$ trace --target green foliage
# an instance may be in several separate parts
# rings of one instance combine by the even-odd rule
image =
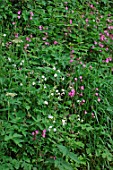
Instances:
[[[66,2],[63,0],[53,0],[55,1],[37,0],[32,1],[26,0],[4,0],[0,2],[0,95],[0,170],[51,170],[88,170],[113,169],[113,101],[113,34],[113,15],[113,5],[112,1],[104,0],[97,1],[91,0],[90,2],[83,0],[69,0]]]

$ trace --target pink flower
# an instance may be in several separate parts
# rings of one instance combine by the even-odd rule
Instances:
[[[72,20],[70,18],[70,24],[72,24]]]
[[[35,134],[35,132],[32,132],[33,137]]]
[[[102,100],[99,98],[96,100],[99,102]]]
[[[87,111],[85,109],[84,114],[87,114]]]
[[[20,9],[17,13],[19,16],[21,13]]]
[[[95,92],[95,96],[98,96],[100,94],[96,93]]]
[[[84,86],[81,86],[80,89],[83,90],[84,90]]]
[[[15,23],[17,22],[12,22],[13,25],[17,24]]]
[[[35,130],[35,131],[36,136],[39,132],[38,130]]]
[[[54,41],[55,46],[57,44],[59,43],[56,41]]]
[[[34,15],[33,12],[30,12],[31,17]]]
[[[44,129],[42,133],[42,137],[45,138],[46,136],[46,129]]]
[[[92,118],[95,118],[95,116],[93,112],[92,114]]]
[[[100,43],[99,45],[102,49],[104,46],[104,45]]]
[[[65,9],[68,10],[68,9],[67,5]]]
[[[18,33],[17,34],[16,32],[15,37],[18,38]]]
[[[79,80],[82,80],[82,76],[78,77],[81,79]]]
[[[39,29],[42,30],[43,28],[43,26],[39,26]]]
[[[30,18],[31,21],[33,19],[31,15]]]
[[[29,37],[26,37],[26,41],[30,41],[29,42],[31,41]]]
[[[74,61],[71,59],[70,62],[71,63]]]
[[[75,78],[73,79],[76,81],[79,79]]]
[[[102,33],[100,36],[100,40],[102,41],[106,40],[106,38]]]
[[[87,24],[89,20],[88,19],[87,17],[85,21],[86,21],[86,22]]]
[[[20,18],[19,14],[18,16],[17,16],[19,20]]]
[[[75,93],[75,90],[73,89],[68,93],[70,97],[74,97]]]

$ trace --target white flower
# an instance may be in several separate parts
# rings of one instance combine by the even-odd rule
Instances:
[[[22,82],[21,84],[20,82],[20,86],[23,86]]]
[[[35,85],[37,83],[33,82],[32,85]]]
[[[48,78],[43,79],[46,81],[47,79]]]
[[[56,90],[56,93],[60,92],[58,91],[60,90]]]
[[[60,74],[60,70],[56,70],[59,72]]]
[[[46,86],[44,84],[44,89],[46,89]]]
[[[46,76],[42,76],[43,80],[45,77]]]
[[[57,77],[57,74],[54,74],[54,77]]]
[[[49,126],[49,130],[50,129],[54,126]]]
[[[56,128],[54,128],[53,131],[56,132]]]
[[[3,34],[4,37],[6,37],[6,34]]]
[[[52,128],[52,126],[49,126],[48,130],[49,132]]]
[[[55,120],[52,122],[55,123]]]
[[[53,116],[52,115],[48,115],[48,118],[53,119]]]
[[[11,58],[8,57],[9,62],[11,62]]]
[[[46,101],[43,102],[45,103],[43,104],[48,105],[48,102]]]
[[[81,100],[77,100],[77,103],[81,102],[79,101]]]
[[[51,93],[51,96],[55,95],[53,94],[55,93]]]
[[[62,119],[62,121],[63,127],[66,123],[66,120]]]
[[[64,89],[60,90],[64,92],[65,90]]]
[[[53,67],[53,70],[56,70],[56,67]]]

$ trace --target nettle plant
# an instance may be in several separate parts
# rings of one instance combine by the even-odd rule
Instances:
[[[112,59],[113,55],[113,29],[112,2],[106,0],[86,2],[88,1],[67,1],[62,0],[48,1],[40,1],[36,0],[32,2],[26,0],[19,1],[7,0],[2,2],[0,9],[1,13],[0,52],[1,56],[0,65],[0,89],[1,93],[0,108],[0,128],[1,132],[0,159],[0,169],[10,170],[11,169],[35,170],[37,169],[58,170],[101,169],[112,169],[113,165],[113,144],[112,136],[113,129],[112,116],[113,106],[112,102],[113,94],[113,63]]]

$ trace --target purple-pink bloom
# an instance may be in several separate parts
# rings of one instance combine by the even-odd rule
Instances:
[[[20,16],[18,14],[18,19],[20,19]]]
[[[54,44],[57,44],[59,42],[55,41],[54,40]]]
[[[17,13],[19,16],[21,13],[20,9]]]
[[[73,89],[68,93],[70,97],[74,97],[75,93],[75,90]]]
[[[34,15],[32,11],[30,13],[31,17]]]
[[[44,129],[42,133],[42,137],[45,138],[46,136],[46,129]]]
[[[72,24],[72,20],[70,18],[70,24]]]

